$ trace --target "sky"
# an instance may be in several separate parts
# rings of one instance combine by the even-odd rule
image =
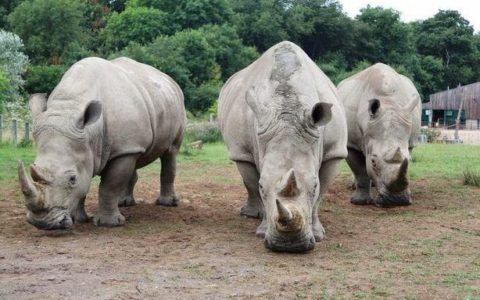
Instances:
[[[427,19],[437,13],[439,9],[446,10],[458,10],[464,18],[467,19],[474,28],[476,33],[480,31],[480,1],[474,0],[390,0],[338,0],[342,5],[344,10],[350,17],[354,17],[358,14],[360,9],[365,7],[369,4],[372,6],[380,6],[386,8],[392,8],[400,12],[402,20],[406,22]]]

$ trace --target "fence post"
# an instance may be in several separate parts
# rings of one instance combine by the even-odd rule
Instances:
[[[17,145],[17,121],[18,120],[14,119],[12,121],[12,132],[13,144],[16,145]]]
[[[24,140],[25,142],[29,142],[30,138],[30,124],[27,122],[25,122],[25,131]]]
[[[2,143],[3,139],[3,115],[0,115],[0,143]]]

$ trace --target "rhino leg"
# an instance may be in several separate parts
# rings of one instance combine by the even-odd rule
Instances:
[[[72,212],[72,218],[75,224],[76,223],[87,223],[90,219],[86,212],[85,211],[84,205],[85,201],[85,196],[84,198],[80,200],[77,206]]]
[[[138,179],[138,175],[136,170],[128,183],[128,187],[126,195],[119,200],[118,206],[123,207],[134,206],[136,203],[133,194],[135,185]]]
[[[135,172],[135,166],[138,155],[128,155],[126,156],[119,157],[108,163],[101,175],[101,179],[99,191],[99,209],[93,219],[94,225],[99,226],[111,227],[124,225],[125,221],[125,217],[119,212],[118,203],[127,194],[129,187],[129,182]]]
[[[240,214],[247,217],[256,218],[261,218],[264,213],[263,203],[259,191],[259,182],[260,176],[254,164],[247,162],[243,162],[239,161],[235,163],[242,177],[243,181],[248,193],[247,203],[241,210]]]
[[[174,186],[174,182],[176,174],[176,152],[167,152],[161,156],[161,174],[160,179],[161,183],[160,190],[160,196],[157,198],[156,203],[157,205],[168,206],[178,206],[178,198],[175,193]]]
[[[323,196],[327,191],[330,185],[334,180],[338,173],[339,165],[342,159],[332,159],[325,162],[323,162],[319,171],[320,191],[319,196],[316,202],[313,207],[312,214],[312,228],[313,232],[316,242],[322,241],[325,237],[325,230],[319,219],[318,210]]]
[[[370,193],[371,184],[371,180],[367,173],[366,165],[365,160],[365,156],[360,152],[354,149],[348,148],[348,153],[347,162],[355,177],[355,190],[351,198],[351,203],[358,205],[364,205],[372,203],[372,199]]]

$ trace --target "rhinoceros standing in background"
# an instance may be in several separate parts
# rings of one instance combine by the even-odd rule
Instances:
[[[338,86],[338,93],[345,106],[348,128],[348,156],[347,161],[355,177],[355,191],[351,199],[353,204],[374,204],[382,207],[409,205],[411,200],[407,174],[410,154],[418,138],[421,120],[421,103],[419,94],[411,81],[385,64],[378,63],[341,82]],[[371,200],[370,189],[372,181],[378,189],[378,195],[375,200]]]
[[[41,229],[63,229],[71,227],[74,222],[86,222],[88,218],[83,207],[92,176],[101,175],[99,191],[99,208],[92,221],[98,226],[119,226],[126,222],[117,205],[134,205],[133,191],[137,178],[136,170],[152,162],[160,157],[162,165],[161,172],[161,190],[157,205],[176,205],[174,186],[177,153],[182,141],[186,120],[182,91],[170,77],[151,67],[126,58],[120,58],[110,61],[98,58],[86,58],[73,65],[66,73],[47,101],[45,94],[32,95],[29,102],[34,122],[33,133],[37,148],[37,156],[34,164],[30,166],[31,178],[20,161],[19,166],[19,180],[28,210],[27,216],[28,222]]]
[[[248,193],[247,205],[241,209],[241,214],[252,217],[262,217],[262,222],[257,230],[257,235],[265,238],[265,246],[271,250],[297,252],[312,249],[317,241],[323,240],[324,230],[319,220],[317,212],[321,198],[336,175],[338,163],[346,156],[347,127],[343,108],[338,99],[335,87],[310,58],[297,46],[290,42],[281,42],[271,48],[252,64],[232,76],[221,90],[219,101],[219,124],[230,154],[230,158],[235,161]]]

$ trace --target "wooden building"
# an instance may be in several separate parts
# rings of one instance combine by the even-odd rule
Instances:
[[[440,92],[430,95],[429,102],[423,103],[422,108],[422,125],[427,125],[437,127],[451,127],[455,125],[462,99],[463,99],[463,107],[461,117],[461,127],[468,129],[480,129],[480,82],[475,83]]]

